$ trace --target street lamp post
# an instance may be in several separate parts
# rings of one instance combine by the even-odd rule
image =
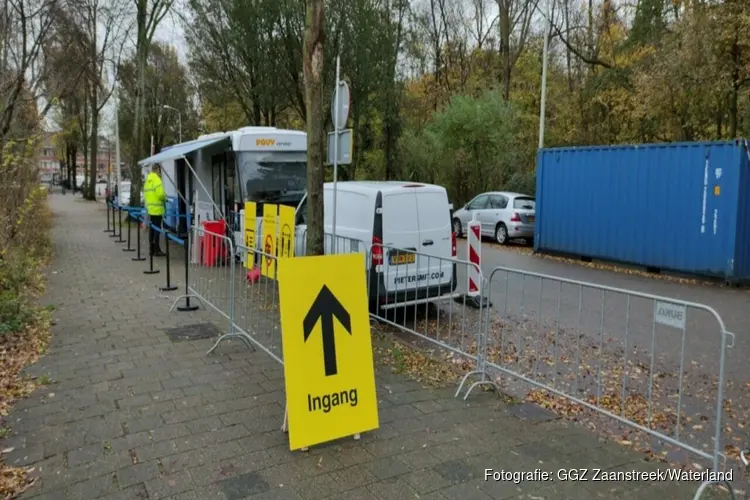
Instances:
[[[538,150],[544,148],[544,139],[546,115],[546,103],[547,79],[549,51],[549,38],[552,22],[550,15],[550,10],[548,2],[544,0],[544,28],[543,51],[541,86],[540,111],[539,124]]]
[[[164,105],[163,104],[162,109],[175,111],[178,115],[179,138],[179,140],[180,144],[182,141],[182,134],[181,115],[181,111],[176,108],[172,107],[168,105]]]

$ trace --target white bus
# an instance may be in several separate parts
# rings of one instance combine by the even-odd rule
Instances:
[[[255,201],[261,215],[264,203],[285,204],[297,207],[304,195],[306,187],[306,132],[280,129],[273,127],[244,127],[234,131],[202,135],[198,139],[166,148],[161,152],[169,158],[158,160],[162,167],[165,188],[168,198],[166,224],[184,231],[186,209],[190,209],[197,225],[203,221],[225,219],[232,227],[238,242],[242,240],[244,222],[241,216],[245,201]],[[183,155],[176,152],[182,149],[190,149],[191,144],[197,148]],[[170,150],[175,151],[175,157],[168,157]],[[180,194],[189,202],[187,207]]]

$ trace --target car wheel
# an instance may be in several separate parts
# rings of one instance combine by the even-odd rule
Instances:
[[[462,236],[462,225],[459,219],[457,218],[456,217],[453,221],[453,230],[456,234],[458,236]]]
[[[505,245],[508,243],[508,232],[506,226],[502,223],[497,225],[495,233],[495,238],[498,244]]]

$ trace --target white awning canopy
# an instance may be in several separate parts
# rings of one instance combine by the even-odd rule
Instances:
[[[142,168],[150,165],[181,158],[190,153],[209,147],[217,145],[222,142],[226,142],[227,147],[231,145],[231,140],[228,134],[222,137],[218,137],[200,140],[196,140],[178,144],[164,149],[160,152],[154,155],[137,162]]]

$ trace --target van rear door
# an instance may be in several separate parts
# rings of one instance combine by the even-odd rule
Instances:
[[[415,289],[418,272],[415,252],[419,251],[420,243],[419,234],[417,198],[414,187],[398,187],[382,191],[383,260],[383,271],[386,291],[391,293],[396,292],[404,292]]]
[[[416,195],[420,245],[417,249],[420,253],[418,265],[419,271],[418,282],[420,287],[432,287],[449,283],[453,278],[452,243],[452,227],[450,215],[450,207],[446,190],[437,186],[426,185],[414,189]]]

